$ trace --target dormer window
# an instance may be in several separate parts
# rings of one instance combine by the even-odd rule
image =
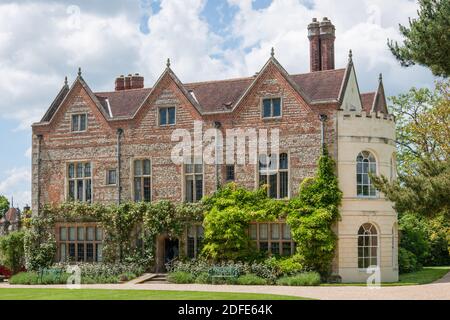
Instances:
[[[264,98],[262,102],[262,116],[264,119],[277,118],[281,117],[281,98]]]
[[[76,115],[72,115],[72,132],[81,132],[86,131],[87,127],[87,115],[85,114],[74,114]]]
[[[159,125],[162,126],[175,125],[176,119],[176,111],[175,107],[165,107],[159,109]]]

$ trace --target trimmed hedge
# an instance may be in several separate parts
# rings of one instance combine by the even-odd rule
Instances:
[[[264,279],[254,274],[245,274],[247,275],[240,276],[237,280],[237,284],[242,285],[267,285],[267,280]]]
[[[306,272],[308,273],[303,273],[292,276],[283,277],[277,280],[277,284],[279,285],[286,286],[316,286],[320,285],[321,282],[321,278],[319,273],[315,272]]]

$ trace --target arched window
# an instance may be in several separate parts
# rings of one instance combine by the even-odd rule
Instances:
[[[358,235],[358,268],[363,269],[378,265],[378,235],[375,226],[369,223],[366,223],[359,228]]]
[[[376,160],[372,153],[367,151],[363,151],[358,155],[357,160],[357,197],[374,197],[377,195],[377,191],[373,185],[369,176],[370,173],[376,174],[377,169]]]

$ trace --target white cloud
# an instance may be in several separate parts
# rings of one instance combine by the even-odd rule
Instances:
[[[31,182],[31,169],[28,167],[22,167],[18,168],[14,168],[5,172],[5,178],[0,181],[0,194],[5,195],[9,199],[14,198],[15,207],[17,205],[24,206],[31,203],[31,194],[30,190]]]
[[[12,120],[17,123],[17,129],[29,133],[31,123],[40,119],[63,84],[64,75],[69,75],[69,81],[74,79],[78,66],[82,67],[84,77],[93,90],[112,90],[115,75],[139,72],[145,76],[146,86],[151,86],[164,69],[166,58],[171,57],[173,70],[185,82],[253,75],[268,59],[271,47],[275,46],[277,58],[290,73],[308,72],[309,68],[309,43],[307,37],[307,26],[313,17],[329,17],[336,26],[336,67],[345,67],[349,48],[353,49],[361,91],[375,90],[379,71],[383,73],[387,95],[397,94],[413,86],[430,86],[433,78],[428,70],[418,67],[403,70],[392,56],[386,45],[387,38],[399,39],[398,23],[406,24],[409,16],[416,16],[417,2],[408,0],[348,0],[344,1],[326,0],[275,0],[265,9],[253,10],[252,0],[228,0],[228,4],[238,10],[233,19],[229,20],[225,30],[213,30],[202,15],[206,0],[160,0],[160,11],[150,16],[148,23],[149,34],[142,34],[139,28],[143,14],[151,14],[151,7],[141,2],[154,0],[110,0],[107,5],[102,1],[54,0],[32,0],[4,1],[0,5],[0,72],[3,80],[0,86],[0,121]],[[25,199],[29,199],[29,180],[29,170],[12,169],[0,184],[0,192],[19,193]],[[79,19],[67,8],[71,5],[78,5],[80,9]],[[217,3],[218,11],[223,10],[225,2]],[[224,45],[233,42],[232,46]]]

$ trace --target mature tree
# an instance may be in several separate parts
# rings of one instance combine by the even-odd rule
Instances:
[[[398,212],[416,212],[428,216],[443,215],[449,217],[450,211],[450,197],[447,196],[450,189],[450,98],[450,80],[441,83],[438,83],[434,92],[427,89],[412,89],[408,93],[392,99],[393,104],[392,109],[397,118],[397,128],[399,171],[398,180],[391,182],[385,177],[374,178],[375,185],[394,203]]]
[[[0,196],[0,218],[3,217],[3,216],[9,208],[10,205],[8,200],[5,196],[1,195]]]
[[[407,67],[415,64],[419,64],[430,68],[434,75],[448,77],[450,74],[450,60],[448,56],[450,49],[450,1],[446,0],[419,0],[418,19],[410,19],[408,27],[400,25],[400,31],[404,38],[403,45],[388,39],[388,45],[395,57],[399,60],[402,65]]]
[[[450,80],[437,83],[434,91],[425,88],[419,89],[413,88],[407,93],[391,98],[392,105],[391,109],[396,118],[396,129],[398,150],[397,157],[399,164],[399,172],[413,174],[417,169],[418,162],[423,160],[440,161],[448,161],[450,158],[450,128]]]

